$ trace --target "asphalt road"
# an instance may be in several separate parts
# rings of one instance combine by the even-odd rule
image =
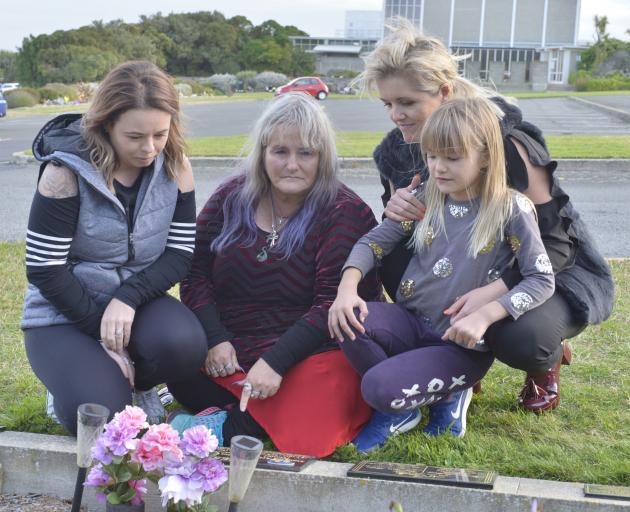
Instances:
[[[588,105],[579,103],[566,98],[520,99],[519,105],[523,111],[524,118],[541,128],[545,134],[628,134],[630,130],[630,123],[625,122],[610,114]],[[193,137],[243,134],[248,133],[265,106],[266,100],[185,105],[183,109],[186,122],[188,135]],[[325,109],[331,118],[336,129],[340,131],[368,131],[385,133],[393,127],[380,101],[376,99],[355,100],[338,99],[340,100],[328,100],[323,103]],[[36,134],[41,127],[51,116],[27,116],[0,120],[0,163],[8,161],[13,152],[29,149]],[[613,102],[616,108],[626,109],[630,113],[630,96],[594,97],[599,102]]]
[[[589,172],[575,171],[558,173],[564,189],[571,195],[573,203],[589,226],[603,254],[608,257],[630,257],[630,224],[627,220],[630,194],[630,173],[610,169],[604,172]],[[6,164],[0,164],[0,188],[3,192],[3,199],[0,203],[0,240],[18,241],[24,239],[30,203],[36,183],[37,165],[15,166]],[[357,169],[344,172],[343,181],[357,192],[372,208],[379,219],[382,212],[380,197],[381,186],[373,169]],[[199,209],[217,185],[233,171],[229,169],[217,169],[201,168],[195,170],[197,186],[197,204]]]

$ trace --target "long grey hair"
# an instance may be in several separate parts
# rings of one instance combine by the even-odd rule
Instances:
[[[333,204],[339,188],[338,173],[339,164],[336,151],[334,130],[327,116],[320,105],[311,97],[303,93],[287,93],[273,100],[258,120],[250,136],[249,147],[251,148],[246,159],[243,184],[228,196],[223,205],[224,222],[221,232],[211,245],[212,251],[217,252],[237,242],[243,247],[251,247],[256,241],[257,227],[255,220],[255,211],[258,204],[271,191],[271,184],[264,165],[265,151],[276,129],[296,128],[304,147],[317,152],[319,160],[316,178],[301,207],[289,220],[280,235],[278,242],[272,250],[281,258],[288,258],[302,247],[317,215],[327,209]]]

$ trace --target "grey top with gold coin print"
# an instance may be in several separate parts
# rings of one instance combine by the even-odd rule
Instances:
[[[450,326],[449,317],[443,314],[444,310],[460,296],[491,281],[499,278],[516,256],[523,280],[497,300],[514,319],[548,299],[554,293],[554,278],[550,262],[544,247],[531,203],[521,194],[514,191],[512,213],[502,237],[490,243],[474,258],[468,254],[468,242],[479,208],[479,198],[468,201],[455,201],[448,198],[444,207],[444,231],[436,235],[430,230],[422,251],[414,253],[404,273],[396,297],[396,301],[415,314],[423,317],[436,331],[443,332]],[[405,224],[386,219],[382,223],[360,239],[354,247],[344,266],[357,268],[365,275],[404,238],[408,236],[412,228]]]

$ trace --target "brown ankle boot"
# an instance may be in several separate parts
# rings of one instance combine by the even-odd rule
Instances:
[[[559,389],[560,377],[560,368],[562,364],[568,365],[571,363],[572,355],[569,343],[566,340],[562,342],[563,351],[562,356],[558,362],[546,372],[539,374],[527,374],[524,386],[519,395],[518,402],[521,407],[531,412],[538,413],[549,410],[555,409],[560,403],[560,393]]]

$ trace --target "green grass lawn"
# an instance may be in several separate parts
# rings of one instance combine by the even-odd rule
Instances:
[[[630,136],[551,135],[546,137],[550,151],[554,158],[630,158]],[[246,135],[193,138],[188,140],[190,156],[206,156],[210,157],[221,156],[231,157],[241,155],[243,147],[247,139]],[[345,157],[371,157],[374,147],[383,139],[384,133],[376,132],[339,132],[337,136],[337,144],[339,155]]]
[[[562,369],[562,405],[555,412],[539,416],[522,412],[516,408],[515,399],[523,380],[523,374],[497,362],[483,381],[484,392],[473,399],[468,418],[468,431],[464,439],[442,438],[426,438],[418,429],[392,439],[384,448],[370,455],[372,459],[464,468],[495,470],[503,475],[558,480],[630,485],[630,341],[630,261],[614,261],[612,265],[617,285],[616,305],[613,315],[602,325],[589,328],[573,341],[574,365]],[[19,323],[23,293],[26,285],[22,243],[0,243],[0,318],[0,423],[10,429],[34,432],[63,433],[63,428],[54,425],[44,414],[45,398],[44,388],[32,373],[25,355]],[[351,447],[342,447],[331,458],[338,461],[355,461],[361,458]]]

